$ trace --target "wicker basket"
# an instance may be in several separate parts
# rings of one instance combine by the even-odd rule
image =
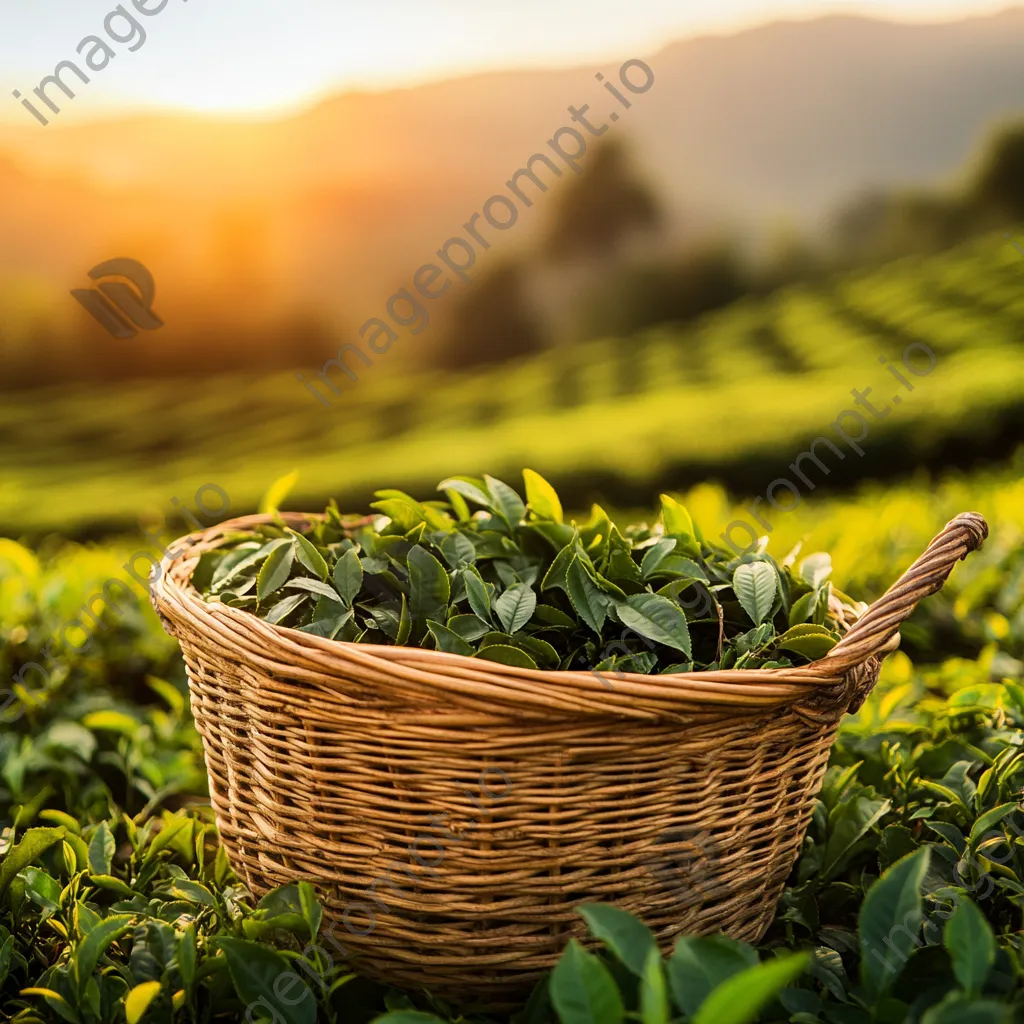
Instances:
[[[203,601],[189,581],[199,555],[224,542],[224,531],[267,521],[249,516],[183,539],[151,591],[167,630],[181,642],[190,680],[192,711],[202,736],[216,821],[232,865],[256,895],[296,878],[312,881],[325,902],[327,923],[345,920],[321,943],[336,962],[348,950],[370,977],[404,987],[425,986],[460,1003],[479,997],[493,1007],[516,998],[555,963],[568,937],[583,930],[574,906],[607,900],[643,918],[666,946],[678,935],[720,932],[754,942],[766,931],[803,839],[840,717],[858,708],[877,679],[881,658],[899,644],[898,628],[920,599],[940,589],[957,560],[980,546],[988,531],[982,516],[968,512],[951,521],[893,587],[868,610],[826,658],[803,668],[598,678],[594,673],[526,670],[428,650],[340,643],[268,624],[248,613]],[[287,514],[293,526],[311,518]]]

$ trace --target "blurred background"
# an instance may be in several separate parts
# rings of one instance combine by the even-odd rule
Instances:
[[[320,0],[290,6],[231,0],[212,5],[174,1],[141,23],[148,38],[132,53],[125,44],[87,86],[67,74],[75,99],[50,88],[61,109],[44,128],[10,93],[27,95],[101,25],[113,6],[105,0],[48,0],[0,10],[0,292],[0,533],[34,542],[50,533],[85,540],[125,531],[211,481],[228,491],[234,513],[252,511],[272,480],[298,470],[289,508],[319,509],[332,494],[354,511],[384,486],[426,497],[445,474],[489,472],[516,482],[524,464],[549,477],[572,507],[646,508],[660,490],[712,485],[725,503],[757,496],[851,403],[850,389],[899,390],[880,364],[919,339],[936,351],[937,366],[871,434],[863,457],[836,463],[808,501],[910,480],[929,493],[932,480],[979,472],[1016,481],[1024,399],[1024,257],[1006,238],[1024,224],[1024,8],[974,3],[752,3],[520,3],[506,12],[459,0],[415,4],[391,0],[357,12]],[[594,76],[617,82],[619,65],[633,57],[649,63],[655,81],[586,152],[578,175],[563,173],[492,245],[444,296],[427,304],[430,323],[417,333],[397,326],[398,339],[351,382],[335,369],[327,406],[303,387],[373,317],[494,193],[585,103],[597,124],[619,107]],[[153,274],[162,329],[114,338],[71,296],[95,265],[118,256],[140,260]]]

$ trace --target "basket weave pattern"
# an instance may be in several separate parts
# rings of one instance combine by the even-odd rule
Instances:
[[[454,1000],[514,998],[554,964],[568,937],[583,930],[575,906],[588,901],[609,901],[642,917],[666,946],[679,934],[724,933],[754,942],[766,931],[806,830],[839,721],[862,702],[877,679],[881,658],[898,644],[898,627],[922,597],[939,590],[956,561],[981,544],[988,530],[981,516],[968,512],[952,521],[894,586],[867,611],[826,658],[803,668],[598,678],[593,673],[526,670],[434,651],[333,642],[265,623],[249,613],[203,601],[188,581],[200,554],[224,542],[224,532],[266,520],[250,516],[186,538],[153,587],[154,605],[185,654],[195,720],[202,736],[215,817],[233,867],[256,895],[297,878],[313,881],[325,902],[327,921],[347,920],[332,933],[371,977],[405,987],[425,986]],[[481,797],[480,774],[489,768],[506,774],[501,798]],[[286,514],[293,525],[310,518]]]

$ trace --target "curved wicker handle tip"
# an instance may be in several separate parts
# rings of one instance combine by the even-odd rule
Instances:
[[[958,560],[980,547],[988,535],[988,525],[979,513],[967,512],[957,516],[933,539],[926,550],[882,597],[875,601],[840,643],[836,645],[821,664],[837,662],[836,668],[845,669],[862,663],[892,639],[902,623],[912,612],[921,599],[940,590]]]

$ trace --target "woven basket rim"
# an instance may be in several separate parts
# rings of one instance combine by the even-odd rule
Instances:
[[[684,718],[709,714],[760,714],[812,698],[832,698],[842,714],[852,698],[845,680],[869,659],[883,657],[899,644],[898,628],[921,598],[940,589],[953,566],[987,538],[987,523],[973,511],[954,518],[896,583],[866,611],[827,656],[805,666],[770,669],[735,669],[651,675],[637,673],[528,669],[430,649],[328,640],[293,628],[268,623],[248,611],[205,601],[190,580],[199,556],[225,542],[229,533],[272,521],[273,515],[246,515],[183,536],[170,545],[151,587],[152,602],[171,636],[190,629],[230,646],[291,679],[326,683],[334,688],[352,674],[383,683],[400,681],[422,691],[426,687],[440,697],[464,694],[539,711],[544,709],[648,718]],[[288,525],[306,524],[323,518],[323,513],[278,513]]]

